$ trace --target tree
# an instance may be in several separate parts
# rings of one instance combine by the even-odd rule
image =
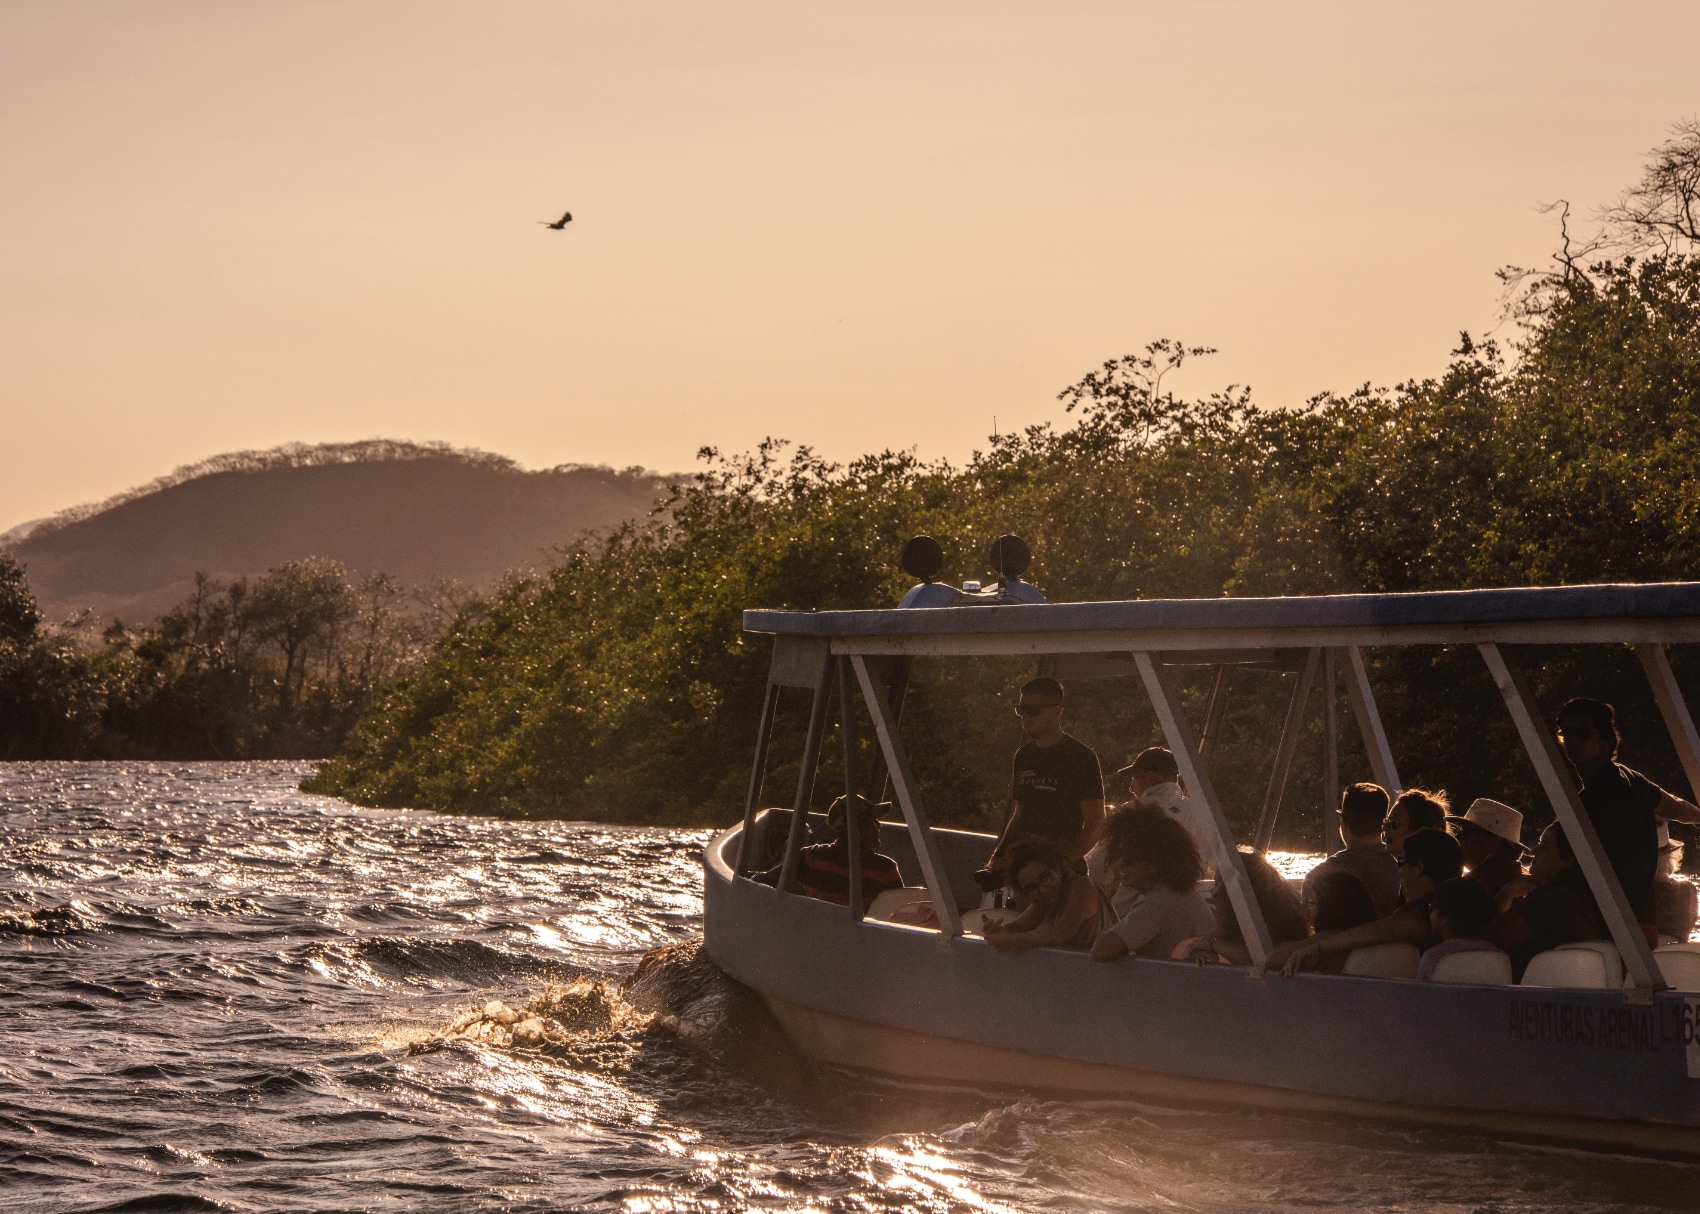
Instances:
[[[0,639],[20,643],[27,642],[35,636],[41,621],[41,615],[35,599],[29,588],[24,570],[10,554],[0,552]]]
[[[278,565],[259,579],[241,609],[258,639],[275,644],[285,660],[279,684],[280,713],[288,717],[306,675],[306,668],[314,646],[327,651],[334,645],[338,630],[355,612],[354,597],[344,570],[336,562],[315,558]]]

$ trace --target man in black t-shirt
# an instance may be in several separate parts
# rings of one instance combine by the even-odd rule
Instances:
[[[1098,838],[1104,819],[1104,789],[1098,761],[1093,751],[1063,731],[1061,723],[1064,700],[1063,686],[1054,678],[1040,677],[1023,684],[1017,709],[1026,741],[1015,754],[1012,775],[1012,812],[987,867],[987,880],[1001,875],[1000,860],[1017,838],[1034,838],[1051,844],[1072,860],[1080,861]]]
[[[1558,739],[1581,781],[1580,798],[1635,915],[1644,922],[1650,918],[1649,899],[1659,863],[1659,819],[1700,822],[1700,809],[1670,794],[1638,772],[1614,761],[1620,741],[1612,705],[1595,699],[1577,698],[1565,703],[1558,716]]]

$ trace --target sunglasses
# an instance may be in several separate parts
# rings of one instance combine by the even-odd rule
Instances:
[[[1014,890],[1019,896],[1026,897],[1036,893],[1046,885],[1052,877],[1054,870],[1048,870],[1033,882],[1022,882],[1017,880],[1012,883]]]
[[[1023,703],[1017,706],[1016,711],[1019,715],[1026,717],[1037,717],[1049,709],[1058,705]]]

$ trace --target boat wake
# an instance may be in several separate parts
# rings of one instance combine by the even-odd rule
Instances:
[[[419,1055],[464,1042],[513,1051],[591,1071],[625,1074],[642,1065],[645,1048],[665,1054],[683,1046],[719,1073],[714,1082],[758,1086],[768,1094],[806,1102],[818,1094],[814,1069],[794,1051],[760,1000],[709,962],[698,939],[649,951],[622,982],[585,975],[549,981],[521,1004],[495,999],[458,1011],[437,1031],[409,1046],[410,1054]]]

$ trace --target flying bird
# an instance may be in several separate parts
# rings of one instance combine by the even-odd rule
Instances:
[[[560,219],[554,222],[542,221],[537,221],[541,224],[553,230],[562,230],[567,224],[571,222],[573,217],[570,211],[564,213]]]

